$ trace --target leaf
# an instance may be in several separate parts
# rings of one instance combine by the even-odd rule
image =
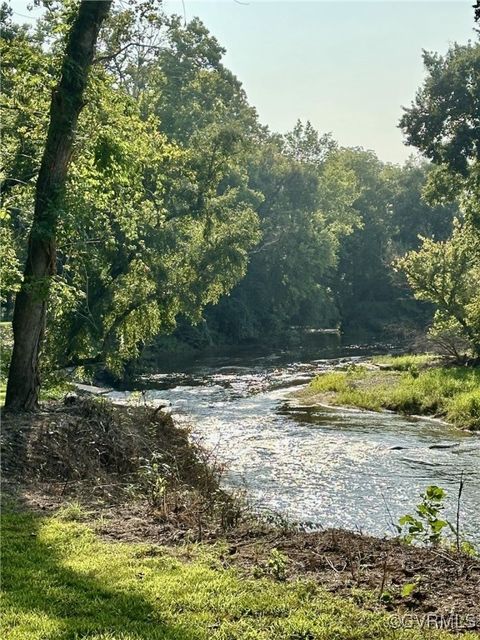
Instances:
[[[403,598],[407,598],[412,595],[418,583],[414,582],[410,582],[412,583],[407,583],[402,587],[401,594]]]

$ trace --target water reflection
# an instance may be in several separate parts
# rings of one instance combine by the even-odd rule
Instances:
[[[337,366],[338,360],[319,358],[318,351],[299,362],[293,362],[292,354],[285,353],[263,356],[237,356],[226,361],[217,356],[190,363],[185,373],[161,373],[142,380],[148,401],[167,401],[177,419],[191,426],[194,437],[201,441],[221,460],[227,463],[228,471],[225,482],[232,487],[245,487],[254,505],[282,512],[295,520],[313,523],[317,526],[340,526],[381,535],[392,530],[391,520],[413,510],[419,495],[428,484],[439,484],[450,493],[447,517],[454,517],[456,491],[462,469],[467,480],[463,495],[462,518],[466,529],[472,536],[480,506],[480,438],[428,420],[408,419],[394,414],[342,409],[301,407],[290,397],[293,390],[310,379],[316,372]],[[325,349],[320,355],[339,356],[338,350],[325,354]]]

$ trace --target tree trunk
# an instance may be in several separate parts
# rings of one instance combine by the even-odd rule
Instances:
[[[22,287],[16,298],[13,320],[14,345],[8,381],[5,408],[12,411],[33,410],[37,407],[40,386],[39,369],[39,356],[45,325],[47,301],[51,276],[55,274],[56,254],[56,229],[68,168],[72,155],[76,124],[83,105],[83,97],[100,27],[110,8],[113,0],[82,0],[70,31],[63,60],[60,81],[52,96],[48,134],[36,187],[34,218],[28,242],[28,250]]]

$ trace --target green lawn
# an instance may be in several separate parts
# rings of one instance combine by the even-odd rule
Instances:
[[[442,417],[454,425],[461,428],[480,429],[480,369],[457,366],[448,367],[438,366],[422,368],[429,361],[427,356],[412,356],[390,357],[385,356],[372,359],[374,363],[383,366],[377,370],[369,370],[364,367],[352,367],[346,371],[334,371],[317,376],[306,389],[298,395],[305,397],[338,405],[355,406],[372,410],[388,409],[408,414],[434,415]]]
[[[446,633],[393,629],[388,616],[363,611],[349,601],[338,599],[319,590],[313,583],[301,582],[287,584],[267,579],[247,579],[221,565],[218,551],[201,547],[177,547],[176,553],[154,545],[100,542],[89,527],[77,522],[7,512],[4,516],[2,548],[3,597],[2,636],[5,640],[185,640],[198,639],[221,640],[413,640],[454,637]],[[473,640],[474,634],[465,634],[462,640]]]

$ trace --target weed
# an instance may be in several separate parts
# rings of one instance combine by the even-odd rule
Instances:
[[[440,515],[444,508],[444,501],[446,494],[443,489],[434,485],[430,485],[421,496],[422,500],[417,506],[416,511],[417,517],[410,514],[406,514],[399,519],[398,529],[403,538],[408,544],[417,541],[434,545],[438,545],[442,538],[442,533],[444,528],[451,526],[448,521],[441,518]]]
[[[87,520],[91,513],[85,509],[79,502],[74,501],[66,504],[60,507],[56,513],[55,518],[61,521],[68,522],[81,522]]]
[[[283,581],[286,579],[286,571],[288,563],[288,557],[277,549],[273,548],[267,561],[267,565],[270,575],[274,577],[276,580]]]

